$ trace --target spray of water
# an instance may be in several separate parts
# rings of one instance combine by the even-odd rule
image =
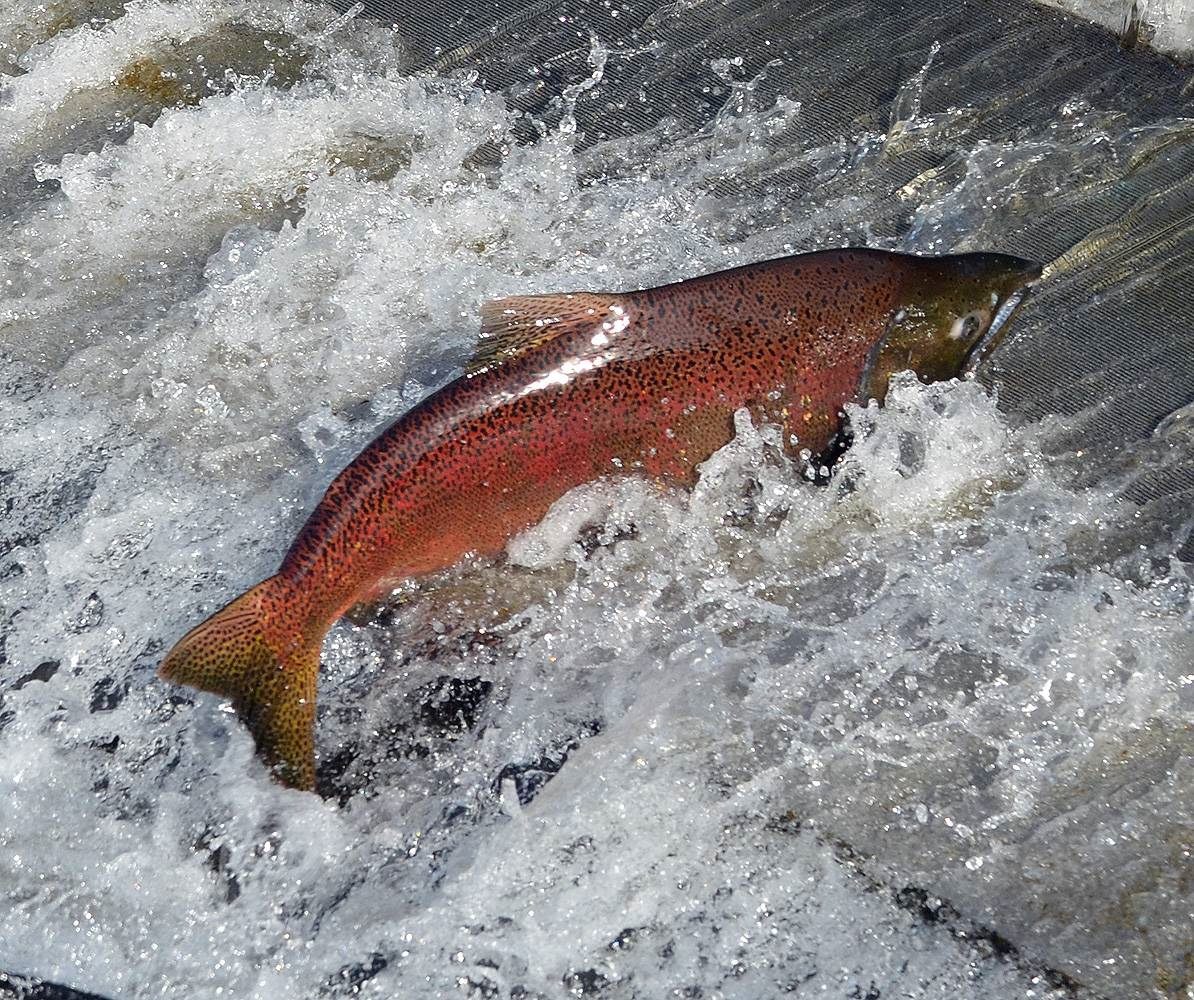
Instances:
[[[800,105],[761,106],[733,63],[721,65],[731,99],[705,132],[665,145],[643,136],[577,152],[574,117],[519,146],[505,102],[464,79],[410,78],[395,34],[303,4],[55,1],[6,10],[0,166],[14,181],[0,260],[1,391],[0,657],[0,964],[118,997],[420,996],[441,997],[885,996],[1002,998],[1067,995],[1064,974],[1124,997],[1146,982],[1180,984],[1188,930],[1194,691],[1188,569],[1170,556],[1185,522],[1142,534],[1140,512],[1116,499],[1133,468],[1098,486],[1073,487],[1055,424],[1013,429],[981,385],[896,383],[888,408],[852,411],[856,444],[831,482],[808,482],[784,459],[771,430],[740,418],[735,442],[709,460],[692,495],[662,495],[641,483],[600,484],[571,493],[498,564],[470,564],[411,588],[371,623],[337,625],[325,649],[319,731],[326,800],[272,785],[227,706],[156,682],[159,657],[185,628],[273,569],[320,490],[379,426],[459,371],[483,300],[520,291],[649,285],[800,247],[869,238],[841,181],[884,153],[886,132],[813,149],[800,141]],[[990,190],[1040,197],[1052,178],[1131,152],[1145,137],[1111,130],[1098,142],[1062,124],[1049,135],[970,150],[962,180],[919,179],[911,231],[873,244],[936,250],[981,246],[1001,224]],[[763,173],[797,163],[825,179],[824,197],[798,220],[751,218],[718,179]],[[899,141],[947,137],[957,114],[923,115],[914,94],[911,80]],[[589,68],[564,102],[600,86],[607,53],[595,38]],[[1163,431],[1166,453],[1193,447],[1178,416]]]

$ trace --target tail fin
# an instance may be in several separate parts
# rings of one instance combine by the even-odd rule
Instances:
[[[286,636],[277,621],[278,593],[285,584],[273,576],[254,587],[185,635],[173,648],[159,667],[160,677],[230,698],[254,737],[259,751],[281,782],[306,791],[315,788],[314,729],[317,677],[322,633],[311,640],[296,627],[292,636]]]

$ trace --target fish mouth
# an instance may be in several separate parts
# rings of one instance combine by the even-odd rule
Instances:
[[[1019,285],[1001,303],[987,329],[975,342],[967,353],[963,367],[964,373],[971,373],[994,352],[1006,335],[1008,322],[1028,294],[1031,287],[1041,276],[1043,270],[1042,266],[1034,262],[1024,261]]]
[[[1044,265],[1028,259],[1016,257],[1012,258],[1016,263],[1016,269],[1019,275],[1019,288],[1023,288],[1034,283],[1040,279],[1044,271]]]

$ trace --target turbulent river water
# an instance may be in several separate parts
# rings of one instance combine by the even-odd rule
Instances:
[[[730,100],[704,131],[668,147],[622,140],[580,148],[567,101],[602,83],[600,40],[552,125],[530,126],[468,77],[411,76],[401,35],[315,7],[264,0],[18,0],[0,13],[0,353],[0,608],[0,968],[115,997],[871,998],[1189,997],[1194,965],[1194,680],[1190,567],[1175,556],[1191,528],[1186,513],[1158,519],[1119,498],[1142,464],[1194,459],[1194,418],[1180,410],[1108,474],[1084,478],[1079,417],[1013,425],[985,383],[897,384],[887,409],[854,409],[855,445],[829,483],[810,482],[780,456],[772,430],[741,420],[737,440],[710,460],[693,495],[666,496],[630,481],[570,494],[498,564],[475,562],[408,589],[372,621],[337,625],[325,646],[319,725],[322,798],[273,785],[227,706],[155,680],[161,655],[185,629],[272,570],[327,482],[381,426],[461,370],[483,301],[508,293],[649,285],[842,239],[853,203],[830,199],[796,224],[740,232],[711,179],[774,156],[773,136],[795,136],[790,155],[811,169],[849,170],[882,152],[892,133],[801,149],[799,104],[756,105],[732,62],[720,67]],[[1043,179],[1130,154],[1148,137],[1109,120],[1096,141],[1068,134],[1064,123],[1000,149],[975,147],[966,181],[925,197],[908,232],[872,244],[925,251],[973,249],[994,237],[983,205],[1048,196]],[[923,126],[912,80],[904,133]]]

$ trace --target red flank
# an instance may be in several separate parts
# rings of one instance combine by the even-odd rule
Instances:
[[[884,396],[890,374],[910,367],[925,381],[955,377],[993,342],[1024,287],[1041,273],[1031,262],[994,253],[926,258],[869,250],[832,250],[768,261],[643,291],[511,297],[484,307],[481,350],[471,370],[412,409],[382,433],[336,478],[300,532],[278,571],[182,638],[162,663],[161,676],[231,698],[281,780],[298,788],[313,789],[315,696],[321,643],[331,624],[352,606],[384,596],[401,580],[450,566],[466,553],[499,554],[511,537],[536,523],[567,490],[602,476],[641,475],[675,487],[693,483],[699,464],[732,438],[734,411],[747,406],[756,421],[779,424],[792,454],[825,452],[841,429],[846,402]]]

